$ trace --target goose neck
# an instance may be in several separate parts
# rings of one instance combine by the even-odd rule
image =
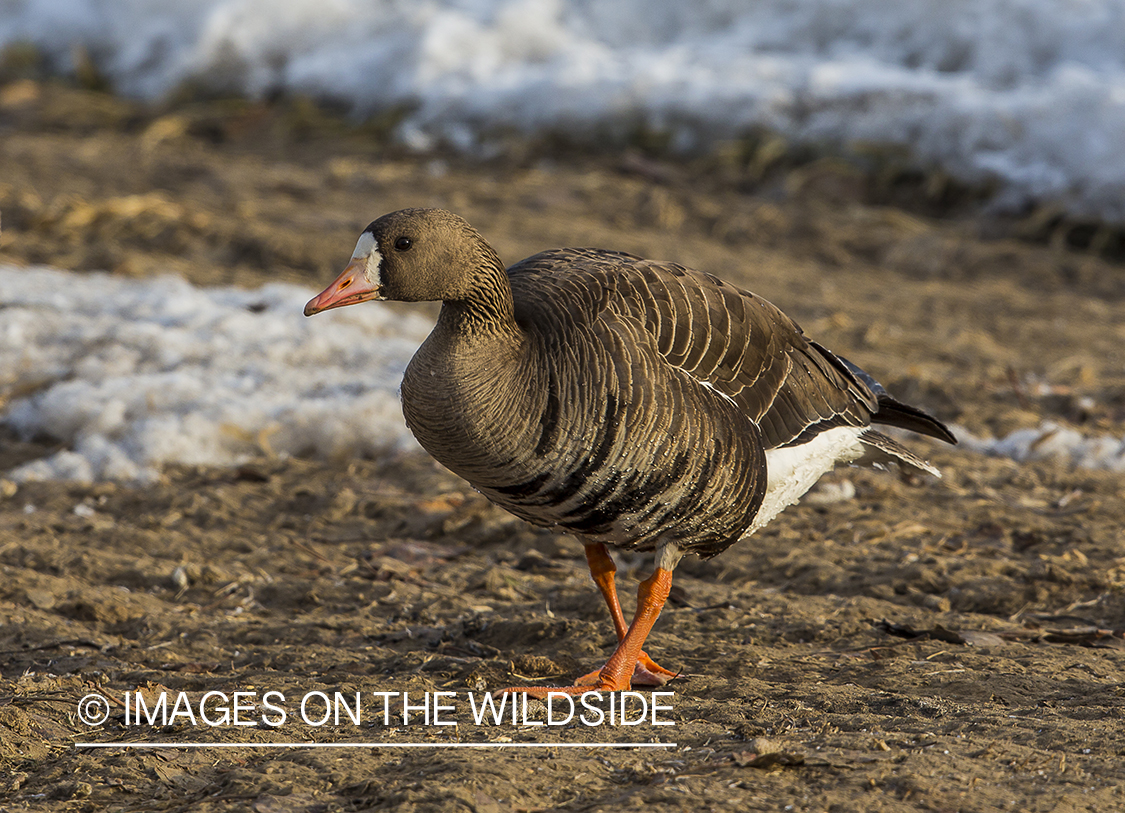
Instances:
[[[507,275],[503,268],[498,264],[482,268],[465,295],[443,301],[438,323],[439,327],[460,335],[518,334],[519,330],[515,320],[513,296]]]

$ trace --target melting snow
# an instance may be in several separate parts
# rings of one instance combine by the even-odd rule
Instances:
[[[375,306],[347,308],[306,319],[301,310],[314,291],[277,283],[252,291],[233,288],[198,288],[174,276],[138,281],[97,274],[73,274],[46,268],[19,269],[0,266],[0,302],[5,303],[0,328],[0,391],[30,393],[12,400],[0,418],[26,438],[44,434],[62,442],[67,449],[9,472],[11,479],[151,480],[163,465],[177,463],[229,466],[261,453],[336,456],[369,455],[382,450],[414,445],[402,420],[397,390],[404,368],[432,325],[426,319]]]
[[[1003,202],[1016,207],[1031,197],[1055,201],[1078,213],[1125,219],[1125,0],[799,0],[684,2],[680,0],[248,0],[128,0],[5,0],[0,3],[0,45],[30,40],[65,70],[81,43],[123,93],[154,99],[187,80],[259,98],[280,89],[344,101],[360,113],[392,109],[408,110],[398,136],[423,149],[440,138],[467,149],[481,149],[495,128],[565,131],[587,140],[609,131],[627,132],[639,120],[670,131],[684,148],[764,125],[798,139],[899,145],[967,180],[996,179],[1004,186]]]

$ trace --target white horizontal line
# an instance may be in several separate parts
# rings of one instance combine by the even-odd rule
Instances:
[[[164,749],[175,748],[676,748],[678,743],[611,742],[605,743],[524,743],[468,742],[440,743],[376,743],[358,742],[326,743],[287,742],[210,743],[204,742],[77,742],[73,745],[78,748]]]

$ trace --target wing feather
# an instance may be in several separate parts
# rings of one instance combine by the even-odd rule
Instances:
[[[546,316],[535,311],[548,301],[565,302],[583,312],[574,318],[593,320],[626,320],[642,327],[666,362],[734,401],[746,415],[760,427],[767,450],[804,440],[835,426],[863,427],[879,420],[880,403],[891,400],[867,374],[808,339],[798,325],[768,301],[713,276],[672,264],[644,260],[625,254],[594,249],[558,249],[533,256],[508,269],[518,305],[517,318],[535,320]],[[535,295],[519,296],[521,290],[538,291]]]

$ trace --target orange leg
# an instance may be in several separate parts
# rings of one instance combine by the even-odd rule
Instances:
[[[604,543],[586,544],[585,549],[587,561],[592,578],[599,589],[610,611],[618,640],[623,640],[628,629],[616,592],[615,581],[616,566]]]
[[[600,671],[595,684],[560,688],[548,687],[508,687],[501,692],[522,693],[544,699],[551,693],[580,694],[591,691],[621,691],[629,689],[636,669],[643,654],[642,646],[653,626],[669,594],[672,581],[672,571],[658,567],[653,574],[639,585],[637,610],[633,621],[619,642],[618,647]]]
[[[585,550],[590,572],[606,603],[611,615],[619,643],[623,640],[628,630],[617,595],[615,584],[616,567],[604,543],[586,544]],[[641,651],[631,681],[638,685],[661,686],[679,674],[666,669],[655,663],[645,652]],[[582,676],[575,681],[575,686],[592,686],[598,682],[600,674],[600,669]]]

